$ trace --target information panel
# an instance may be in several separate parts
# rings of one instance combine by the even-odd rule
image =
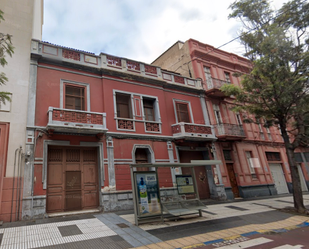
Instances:
[[[161,210],[159,190],[158,181],[156,172],[134,172],[134,178],[137,196],[138,216],[142,217],[143,216],[161,215]]]
[[[191,175],[176,175],[176,180],[178,192],[179,195],[184,194],[190,194],[195,193],[194,188],[193,180]]]

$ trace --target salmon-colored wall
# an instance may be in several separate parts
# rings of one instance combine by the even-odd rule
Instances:
[[[38,67],[37,76],[37,82],[36,105],[36,114],[35,121],[37,126],[46,126],[48,120],[47,116],[47,112],[49,107],[53,107],[60,108],[60,80],[74,81],[80,83],[88,83],[90,86],[90,104],[92,112],[104,112],[103,102],[102,95],[102,88],[101,79],[96,78],[67,72],[59,71],[54,70],[49,68]],[[76,72],[73,69],[72,72]],[[59,67],[53,66],[55,68]]]
[[[0,122],[0,203],[1,201],[0,207],[0,220],[2,220],[1,215],[4,215],[6,211],[2,209],[2,203],[7,199],[5,195],[5,191],[7,187],[5,181],[5,175],[7,164],[6,166],[7,160],[7,154],[9,135],[9,127],[10,127],[9,123],[4,123]]]
[[[0,216],[0,220],[6,222],[14,221],[18,220],[18,214],[17,216],[18,208],[18,203],[19,205],[19,219],[21,219],[22,207],[22,198],[23,194],[22,192],[23,180],[21,179],[15,178],[14,186],[13,188],[13,184],[14,178],[8,177],[4,177],[3,180],[2,198],[0,203],[1,209]],[[17,190],[17,182],[19,179],[20,181],[19,185],[21,185],[20,195],[20,199],[18,195],[19,193],[19,187]],[[12,193],[13,195],[13,202],[12,199]],[[13,204],[13,208],[12,210],[12,206]],[[14,194],[13,192],[14,189]]]
[[[127,159],[129,161],[133,160],[132,153],[134,145],[150,145],[154,153],[155,160],[160,159],[164,159],[168,161],[167,145],[166,142],[158,142],[146,140],[124,139],[114,139],[114,161],[117,161],[117,159]],[[122,164],[115,164],[116,186],[116,190],[130,190],[131,188],[130,165],[124,163]],[[158,175],[160,187],[172,187],[173,185],[171,176],[171,172],[170,168],[160,168],[158,171]]]

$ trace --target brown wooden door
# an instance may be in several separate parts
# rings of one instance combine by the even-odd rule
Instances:
[[[206,167],[204,166],[197,166],[199,167],[194,167],[197,185],[200,199],[205,199],[210,198],[210,193],[209,186],[207,178]],[[180,151],[179,155],[180,157],[180,162],[183,163],[190,163],[192,159],[193,160],[205,160],[201,151]],[[191,169],[189,168],[182,168],[182,174],[185,175],[191,175]]]
[[[47,212],[57,212],[97,208],[99,204],[98,192],[99,194],[98,177],[97,154],[97,149],[93,148],[81,148],[59,147],[50,147],[48,152],[47,187]]]
[[[232,191],[234,195],[234,198],[240,197],[239,192],[238,186],[234,170],[233,165],[234,164],[228,163],[226,164],[227,168],[229,177],[231,185]]]

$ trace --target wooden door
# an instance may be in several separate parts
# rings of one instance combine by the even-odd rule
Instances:
[[[99,206],[99,197],[98,172],[97,151],[97,149],[93,148],[84,148],[83,151],[83,194],[84,200],[83,205],[83,209],[87,209],[96,208]]]
[[[96,208],[99,206],[99,200],[98,196],[99,192],[98,179],[97,152],[97,148],[95,148],[50,147],[48,151],[47,183],[47,212],[58,212]]]
[[[233,166],[233,164],[229,163],[226,164],[227,168],[229,177],[231,185],[232,191],[234,195],[234,198],[240,197],[237,181],[235,173]]]
[[[207,178],[206,167],[204,166],[197,166],[199,167],[194,167],[197,185],[200,199],[205,199],[210,198],[210,193],[209,186]],[[181,163],[190,163],[192,159],[193,160],[204,160],[203,153],[200,151],[180,151],[179,154]],[[185,175],[191,175],[191,169],[189,168],[182,168],[182,174]]]

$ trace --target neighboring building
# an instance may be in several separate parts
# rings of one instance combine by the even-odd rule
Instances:
[[[22,188],[23,190],[22,181],[23,167],[27,158],[25,154],[27,109],[28,98],[29,80],[30,46],[32,38],[41,39],[42,28],[43,0],[21,0],[17,1],[7,0],[1,0],[0,4],[0,8],[4,13],[5,21],[1,21],[0,27],[0,32],[4,34],[11,34],[14,48],[14,53],[12,57],[6,56],[8,64],[4,67],[0,67],[0,72],[4,72],[9,80],[7,84],[0,87],[0,91],[10,92],[12,101],[0,106],[0,221],[13,221],[21,218]]]
[[[261,196],[288,193],[291,192],[291,177],[283,141],[279,129],[275,127],[265,128],[261,119],[259,124],[247,124],[243,123],[241,114],[232,112],[231,110],[233,99],[227,97],[220,91],[220,87],[224,84],[234,84],[239,86],[240,82],[239,78],[234,76],[234,73],[247,73],[250,69],[250,61],[237,55],[226,52],[192,39],[185,42],[178,41],[154,61],[152,65],[159,66],[163,69],[174,71],[188,77],[191,76],[202,80],[206,96],[205,100],[211,124],[215,126],[215,134],[218,139],[215,144],[218,159],[225,163],[220,168],[224,185],[228,198]],[[302,155],[299,168],[303,191],[307,191],[309,186],[308,165],[308,148],[306,153]]]
[[[213,128],[210,124],[204,99],[204,91],[200,81],[171,72],[162,70],[158,67],[127,59],[103,54],[97,55],[33,40],[31,48],[31,74],[28,111],[27,133],[28,137],[27,150],[31,151],[30,163],[25,168],[23,211],[23,218],[41,217],[47,214],[68,211],[100,208],[109,211],[132,209],[133,205],[129,165],[133,163],[156,162],[174,163],[194,160],[213,159],[212,144],[216,139]],[[214,178],[222,179],[217,165],[195,168],[198,181],[200,198],[226,198],[222,184],[214,184]],[[175,175],[188,172],[178,168],[163,168],[158,171],[163,195],[175,190]],[[213,172],[217,172],[215,178]]]

